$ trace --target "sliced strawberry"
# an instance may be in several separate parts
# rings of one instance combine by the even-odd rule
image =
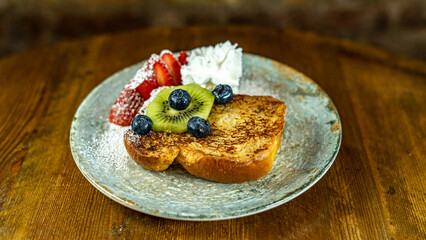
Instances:
[[[134,75],[132,79],[126,84],[124,88],[133,89],[134,89],[140,85],[141,83],[155,74],[153,71],[153,64],[158,61],[160,60],[160,56],[156,54],[152,54],[150,57],[141,67]],[[156,81],[155,79],[154,77],[154,81]]]
[[[161,57],[164,62],[165,62],[173,77],[175,86],[176,85],[182,85],[181,72],[180,73],[181,67],[180,63],[176,60],[172,54],[168,52],[161,54]]]
[[[159,61],[158,61],[153,64],[154,71],[157,77],[157,82],[159,86],[170,86],[174,85],[173,77],[172,76],[163,63]]]
[[[132,120],[138,112],[138,111],[143,104],[144,100],[142,96],[134,89],[124,89],[120,94],[115,102],[111,108],[110,112],[109,121],[112,123],[117,124],[123,126],[127,126],[131,124]]]
[[[179,56],[178,59],[178,60],[181,65],[183,65],[187,64],[187,60],[188,54],[185,52],[181,51]]]
[[[143,97],[145,100],[150,98],[152,90],[157,88],[158,86],[156,79],[154,76],[150,76],[147,80],[143,81],[136,89]]]

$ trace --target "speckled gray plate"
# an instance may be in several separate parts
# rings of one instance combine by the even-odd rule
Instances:
[[[216,220],[236,218],[261,212],[280,205],[298,196],[317,182],[331,166],[339,150],[342,135],[340,120],[335,107],[324,91],[314,82],[302,74],[278,62],[251,54],[243,54],[243,75],[239,92],[254,95],[271,95],[286,102],[288,109],[285,129],[280,148],[271,171],[263,179],[239,184],[226,184],[209,181],[191,175],[179,166],[173,166],[162,172],[149,171],[137,165],[127,154],[122,139],[125,128],[108,123],[109,110],[121,90],[141,65],[140,63],[125,69],[111,76],[93,90],[82,103],[76,113],[70,132],[70,145],[73,156],[78,167],[85,177],[100,191],[120,204],[144,213],[165,218],[189,220]]]

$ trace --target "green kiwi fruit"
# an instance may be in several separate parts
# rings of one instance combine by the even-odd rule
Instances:
[[[161,90],[154,100],[149,104],[146,110],[146,115],[151,118],[153,125],[153,130],[167,132],[182,133],[187,131],[187,123],[190,118],[197,116],[207,120],[212,108],[215,98],[212,92],[195,84],[189,84]],[[174,109],[169,106],[168,101],[169,96],[175,89],[182,89],[187,91],[191,97],[190,105],[185,109],[180,111]]]

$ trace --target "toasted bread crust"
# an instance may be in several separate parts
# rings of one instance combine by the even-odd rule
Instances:
[[[179,152],[179,150],[177,147],[174,152],[173,150],[170,154],[157,157],[158,156],[149,156],[142,154],[141,153],[129,140],[130,139],[126,139],[126,141],[125,145],[127,150],[129,154],[136,163],[147,169],[155,171],[162,171],[166,169],[173,163]]]
[[[125,135],[125,146],[129,154],[135,162],[147,169],[157,171],[161,171],[167,169],[173,162],[179,153],[180,148],[175,145],[173,139],[173,135],[156,132],[151,132],[147,135],[142,137],[149,138],[149,141],[145,141],[141,140],[141,136],[129,131]]]
[[[175,161],[182,165],[189,173],[210,180],[228,183],[237,183],[260,179],[271,170],[276,154],[279,148],[283,132],[286,107],[284,103],[274,98],[267,96],[258,96],[236,95],[230,103],[223,105],[215,105],[208,119],[212,127],[212,133],[205,138],[198,139],[187,133],[178,134],[159,132],[152,132],[144,136],[135,134],[132,130],[128,130],[124,136],[125,146],[131,157],[140,165],[148,169],[158,171],[164,170]]]
[[[188,157],[184,157],[181,153],[177,157],[177,161],[191,174],[205,179],[227,183],[238,183],[260,179],[271,170],[275,157],[280,145],[282,132],[270,143],[271,147],[255,154],[254,158],[247,162],[235,161],[235,159],[219,156],[205,155],[201,153],[197,153],[200,157],[197,162],[191,163],[187,162]]]

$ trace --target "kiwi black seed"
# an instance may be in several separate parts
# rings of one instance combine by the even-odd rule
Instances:
[[[207,119],[209,115],[213,105],[215,97],[210,91],[195,84],[184,85],[161,90],[157,97],[147,106],[146,115],[152,119],[154,131],[168,131],[176,133],[181,133],[187,131],[187,123],[190,118],[196,116]],[[177,89],[184,89],[190,94],[191,98],[190,104],[186,109],[179,111],[170,107],[168,103],[168,98],[171,92]]]

